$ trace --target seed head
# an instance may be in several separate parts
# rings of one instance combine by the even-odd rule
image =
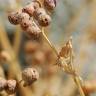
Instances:
[[[32,25],[28,27],[25,31],[27,32],[24,32],[30,36],[28,37],[37,37],[37,39],[40,35],[41,31],[39,27],[34,23],[36,22],[32,22]]]
[[[39,8],[35,10],[34,14],[34,18],[37,20],[39,16],[39,15],[44,14],[46,14],[46,10],[45,12],[44,8]]]
[[[0,91],[3,91],[6,85],[6,80],[5,79],[0,77]]]
[[[62,48],[60,52],[59,53],[60,58],[61,57],[68,58],[70,55],[70,50],[72,50],[72,43],[70,38]]]
[[[29,20],[30,18],[30,17],[27,13],[21,12],[23,13],[19,14],[18,18],[21,23],[23,20]]]
[[[46,27],[47,26],[51,23],[51,17],[49,15],[45,14],[41,14],[40,16],[39,14],[38,21],[39,25]]]
[[[14,25],[16,25],[20,23],[19,19],[18,18],[18,17],[21,13],[21,11],[16,11],[18,12],[12,12],[8,14],[8,18],[10,23]]]
[[[28,13],[30,16],[33,16],[33,14],[35,10],[33,4],[30,4],[26,6],[22,9],[22,12]]]
[[[17,88],[17,84],[16,80],[7,80],[7,84],[5,88],[5,91],[10,95],[15,93]]]
[[[22,11],[23,12],[27,13],[32,17],[35,10],[36,9],[40,7],[41,6],[39,2],[38,1],[34,1],[32,2],[23,8]]]
[[[20,23],[20,25],[22,29],[22,30],[26,30],[28,27],[32,25],[32,21],[29,19],[25,19],[21,21],[23,22]]]
[[[56,6],[56,0],[44,0],[44,5],[46,9],[50,11],[50,10],[54,10]]]
[[[24,86],[26,86],[30,85],[34,82],[39,78],[39,74],[37,70],[33,68],[27,68],[23,70],[22,75],[22,80],[24,80]]]

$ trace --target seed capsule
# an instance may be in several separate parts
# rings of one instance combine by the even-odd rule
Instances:
[[[22,12],[28,13],[30,16],[33,16],[34,10],[35,10],[33,4],[30,4],[28,5],[22,9]]]
[[[41,6],[39,1],[34,1],[32,2],[23,8],[22,11],[23,12],[27,13],[31,16],[33,16],[33,14],[35,10],[36,9],[40,7]]]
[[[19,11],[17,12],[13,12],[8,14],[8,18],[10,23],[16,25],[20,23],[19,18],[18,20],[18,16],[22,13]]]
[[[19,14],[18,18],[20,22],[23,22],[23,20],[29,20],[30,18],[30,16],[26,13],[23,13]]]
[[[0,77],[0,91],[3,91],[6,85],[6,80]]]
[[[15,93],[17,88],[17,84],[16,80],[7,80],[7,84],[5,88],[5,91],[10,95]]]
[[[56,6],[56,0],[44,0],[44,5],[46,9],[50,11],[50,10],[54,10],[54,9]]]
[[[44,8],[39,8],[35,10],[34,14],[34,18],[37,20],[39,15],[44,14],[46,14],[46,10],[45,12]]]
[[[33,68],[27,68],[23,70],[22,74],[22,78],[24,81],[24,86],[26,86],[30,85],[34,82],[39,78],[39,74],[37,70]]]
[[[28,19],[26,19],[22,20],[22,22],[20,24],[21,28],[24,30],[25,30],[30,26],[32,25],[32,21]]]
[[[41,32],[40,28],[34,23],[36,22],[32,22],[32,25],[28,27],[25,31],[27,32],[24,32],[30,36],[28,37],[39,37]]]
[[[46,27],[47,26],[51,23],[51,17],[49,15],[45,14],[41,14],[40,16],[39,14],[38,21],[39,25]]]

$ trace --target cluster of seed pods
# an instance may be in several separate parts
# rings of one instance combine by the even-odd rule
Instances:
[[[33,0],[33,1],[29,3],[31,4],[29,4],[17,11],[10,12],[8,15],[8,19],[11,24],[16,25],[20,25],[21,28],[24,32],[25,33],[32,37],[32,36],[35,37],[39,37],[42,32],[40,28],[49,26],[51,22],[51,18],[49,14],[48,13],[53,11],[55,9],[56,5],[56,0],[44,0],[43,4],[39,3],[41,2],[37,0]],[[39,72],[34,68],[25,68],[22,72],[22,80],[17,82],[17,80],[6,80],[2,78],[0,78],[0,91],[5,90],[10,96],[10,94],[14,94],[15,93],[17,88],[18,88],[18,86],[21,82],[22,81],[23,81],[23,85],[24,87],[27,86],[31,85],[33,83],[37,80],[38,80],[39,76]]]
[[[49,14],[48,16],[48,11],[54,10],[54,9],[56,6],[56,0],[44,0],[43,4],[39,3],[41,2],[37,0],[36,0],[32,1],[32,2],[21,9],[15,12],[13,12],[9,13],[8,18],[10,23],[14,25],[18,25],[19,24],[24,32],[31,36],[36,36],[36,37],[40,36],[41,30],[40,28],[42,27],[46,27],[46,26],[50,25],[51,21],[51,18]],[[44,8],[43,6],[44,4]]]
[[[34,68],[25,68],[22,72],[22,81],[25,81],[24,82],[23,86],[25,86],[23,87],[29,86],[36,81],[39,77],[39,72]],[[0,91],[1,91],[5,90],[8,95],[14,94],[17,90],[19,85],[21,82],[21,81],[17,82],[17,80],[12,80],[14,79],[7,80],[3,78],[0,77]]]

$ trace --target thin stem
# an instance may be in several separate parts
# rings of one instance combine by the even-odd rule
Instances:
[[[83,91],[81,83],[78,75],[73,75],[73,78],[77,86],[81,96],[85,96],[84,91]],[[73,64],[73,51],[71,47],[70,54],[70,63],[72,70],[74,70],[72,64],[73,66],[72,62]],[[72,45],[72,38],[70,41]]]
[[[16,54],[17,57],[19,52],[20,47],[21,39],[20,41],[21,37],[21,32],[19,31],[21,31],[19,27],[17,27],[16,30],[15,34],[13,35],[15,35],[14,39],[13,48]]]
[[[57,50],[56,49],[51,43],[47,37],[44,32],[44,28],[42,28],[42,34],[44,38],[49,45],[54,51],[57,56],[59,56]]]
[[[80,96],[85,96],[84,91],[83,93],[82,85],[81,85],[79,77],[74,75],[73,77],[74,81],[76,84],[80,93]],[[44,28],[42,28],[42,34],[44,38],[46,41],[56,54],[58,58],[59,55],[56,49],[51,43],[47,37],[44,32]],[[70,60],[71,60],[70,64],[72,65],[72,60],[73,62],[72,57],[72,49],[70,52]],[[61,61],[60,60],[60,62],[61,62]],[[73,68],[72,67],[72,69],[73,69]]]
[[[84,92],[82,88],[82,86],[80,80],[78,76],[74,76],[73,78],[77,86],[81,96],[85,96]]]

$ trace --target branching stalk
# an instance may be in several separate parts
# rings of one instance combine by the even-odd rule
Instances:
[[[74,75],[72,76],[74,80],[74,81],[77,86],[80,93],[80,96],[85,96],[84,91],[83,91],[81,83],[78,75]],[[49,40],[44,32],[44,28],[42,28],[42,34],[44,38],[48,44],[50,46],[57,56],[58,58],[59,55],[56,49]],[[70,64],[73,71],[72,63],[73,59],[72,61],[72,49],[70,53],[71,57],[70,55],[71,58],[70,59],[71,61]],[[61,60],[63,59],[59,59]],[[61,62],[63,61],[59,61]]]

